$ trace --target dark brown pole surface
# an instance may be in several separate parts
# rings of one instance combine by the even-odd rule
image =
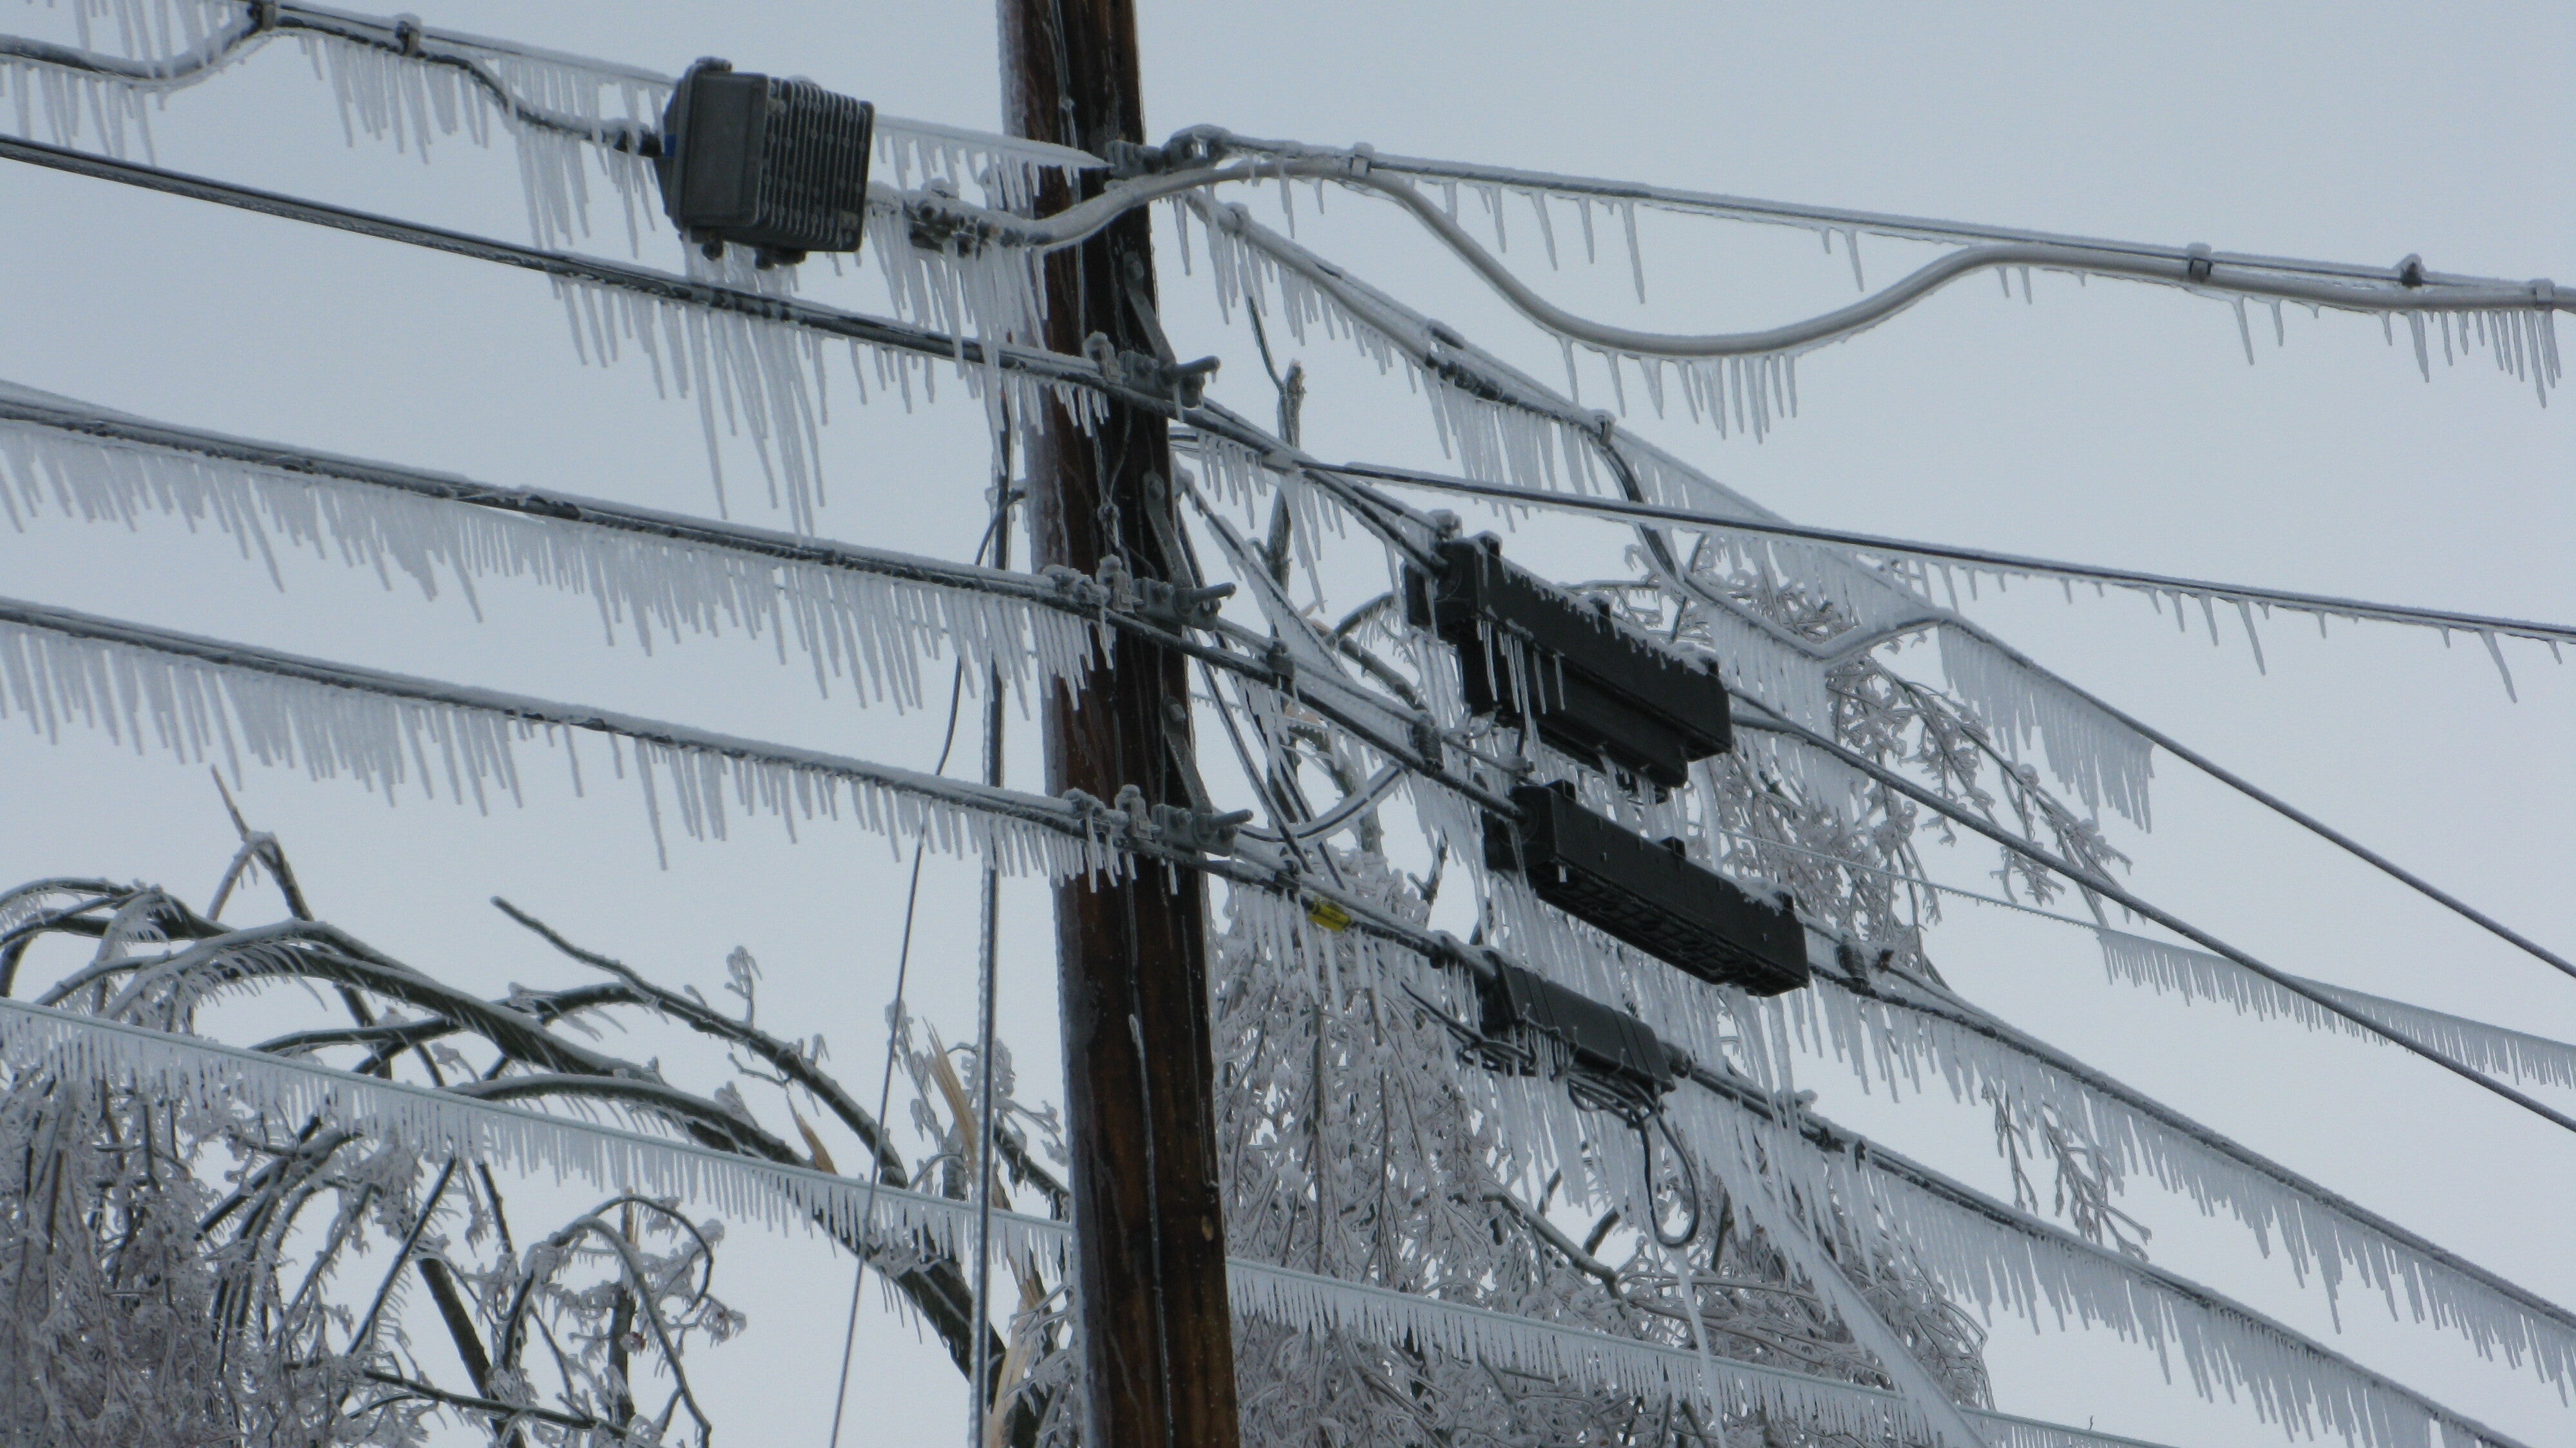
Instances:
[[[1058,888],[1056,907],[1074,1220],[1091,1418],[1090,1448],[1234,1448],[1239,1431],[1212,1100],[1213,1069],[1207,1016],[1205,890],[1199,876],[1152,870],[1113,886],[1075,880]],[[1115,402],[1090,434],[1051,401],[1025,434],[1034,566],[1064,565],[1090,575],[1113,553],[1138,577],[1171,580],[1181,573],[1160,540],[1176,536],[1168,434],[1162,418]],[[1108,155],[1112,142],[1144,140],[1135,18],[1131,0],[998,0],[1005,123],[1011,133]],[[1191,806],[1181,762],[1191,751],[1184,658],[1130,637],[1121,639],[1113,668],[1094,668],[1077,698],[1051,694],[1044,717],[1049,791],[1080,788],[1106,801],[1133,783],[1150,803]],[[1148,217],[1140,210],[1047,261],[1047,346],[1078,355],[1091,334],[1105,334],[1120,352],[1154,352],[1136,300],[1154,298]],[[1075,200],[1060,184],[1041,193],[1041,214]]]

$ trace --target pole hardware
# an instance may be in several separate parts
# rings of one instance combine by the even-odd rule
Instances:
[[[720,258],[727,243],[752,247],[759,267],[797,264],[813,251],[857,252],[863,237],[875,113],[872,103],[826,91],[812,82],[734,71],[728,61],[710,57],[695,62],[678,82],[664,114],[661,153],[654,161],[667,215],[710,260]]]
[[[1470,539],[1447,537],[1434,545],[1443,565],[1438,575],[1408,565],[1405,587],[1408,620],[1457,649],[1467,708],[1535,728],[1549,744],[1579,758],[1594,759],[1663,791],[1686,785],[1689,764],[1732,747],[1731,705],[1718,674],[1702,662],[1682,656],[1596,607],[1505,561],[1493,534]]]
[[[1763,900],[1687,858],[1678,840],[1656,843],[1578,805],[1571,783],[1517,785],[1509,796],[1521,817],[1518,825],[1488,814],[1485,844],[1488,868],[1521,873],[1541,900],[1697,978],[1767,996],[1803,988],[1812,977],[1794,899],[1785,891]]]

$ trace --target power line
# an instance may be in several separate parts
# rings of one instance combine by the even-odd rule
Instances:
[[[882,770],[833,757],[806,755],[751,741],[730,740],[670,726],[580,711],[568,706],[554,706],[478,691],[362,671],[344,670],[306,660],[287,660],[283,657],[210,640],[184,640],[188,645],[198,646],[196,652],[180,649],[183,656],[228,667],[244,666],[272,674],[296,678],[308,683],[334,684],[346,688],[364,688],[393,683],[396,697],[410,698],[442,707],[490,710],[505,718],[551,726],[603,730],[662,748],[688,750],[719,757],[754,761],[791,770],[829,773],[838,768],[842,777],[877,787],[901,788],[899,784],[889,785]],[[406,228],[406,224],[339,211],[264,193],[251,193],[239,188],[221,188],[221,183],[202,182],[192,178],[180,178],[202,190],[192,191],[166,186],[157,188],[240,206],[250,197],[260,198],[260,204],[250,204],[248,208],[301,220],[318,220],[327,212],[337,212],[340,220],[325,220],[321,223],[434,247],[442,250],[520,265],[559,276],[632,290],[718,311],[731,310],[752,319],[831,331],[820,319],[837,318],[843,328],[863,323],[891,328],[892,324],[881,324],[824,309],[791,310],[800,304],[780,304],[776,298],[759,298],[766,306],[743,305],[749,294],[722,288],[702,288],[693,283],[677,283],[690,290],[681,293],[646,290],[651,286],[668,287],[679,279],[656,278],[639,286],[637,278],[654,278],[654,274],[630,268],[615,269],[622,274],[612,278],[593,271],[561,270],[557,267],[591,268],[600,265],[551,253],[540,253],[518,248],[516,256],[499,254],[497,243],[487,243],[452,232],[438,232],[428,228],[407,228],[409,234],[396,235],[393,231],[373,228]],[[1534,302],[1543,312],[1524,305],[1523,310],[1547,325],[1566,323],[1593,330],[1586,332],[1568,331],[1559,324],[1560,332],[1592,345],[1634,351],[1628,344],[1642,340],[1649,355],[1657,347],[1688,346],[1714,346],[1721,352],[1728,348],[1762,351],[1807,345],[1839,333],[1836,328],[1847,329],[1865,325],[1896,310],[1928,290],[1976,265],[2050,265],[2046,260],[2034,261],[2028,259],[2069,250],[2055,243],[2022,240],[1999,243],[1996,248],[1979,255],[1963,253],[1935,264],[1914,278],[1858,306],[1810,324],[1807,331],[1729,338],[1674,339],[1616,329],[1603,330],[1548,307],[1523,287],[1515,303]],[[1226,441],[1237,448],[1254,448],[1263,463],[1301,473],[1326,486],[1333,495],[1360,515],[1365,525],[1400,548],[1421,523],[1420,517],[1357,483],[1333,484],[1330,474],[1299,454],[1277,448],[1247,428],[1234,428]],[[1221,435],[1228,430],[1228,416],[1214,409],[1188,410],[1179,408],[1176,401],[1133,397],[1103,384],[1104,378],[1076,376],[1065,364],[1080,365],[1073,359],[1046,354],[1012,356],[1006,349],[978,349],[977,362],[993,367],[997,374],[1004,368],[1027,372],[1067,388],[1079,387],[1118,396],[1121,400],[1154,413],[1164,415],[1184,415],[1218,428]],[[1511,296],[1516,280],[1455,225],[1454,218],[1443,218],[1420,195],[1401,183],[1380,181],[1372,189],[1384,190],[1395,197],[1478,267],[1495,286]],[[2212,282],[2218,264],[2205,249],[2195,249],[2180,258],[2125,256],[2113,265],[2114,273],[2195,286]],[[1016,802],[1032,816],[1026,821],[1066,834],[1078,831],[1088,850],[1094,845],[1109,813],[1088,812],[1078,803],[1063,811],[1055,807],[1065,802],[1021,798]],[[49,610],[21,608],[22,616],[11,620],[5,611],[0,611],[0,618],[34,627],[55,626],[59,632],[64,619],[76,619],[89,631],[70,630],[80,637],[128,646],[146,646],[139,642],[148,631]],[[1249,883],[1260,879],[1260,865],[1245,860],[1220,864],[1212,861],[1177,858],[1174,852],[1153,848],[1150,841],[1139,841],[1131,836],[1125,843],[1113,842],[1108,848],[1123,849],[1132,846],[1145,857],[1163,859]],[[872,337],[866,339],[878,345],[905,348],[920,356],[925,351],[919,344],[925,340],[939,343],[938,351],[926,355],[955,356],[962,364],[966,359],[966,347],[959,339],[938,337],[912,329],[909,343]],[[1366,176],[1368,169],[1368,156],[1353,152],[1337,163],[1316,162],[1313,174],[1324,179],[1347,179],[1352,175]],[[2555,372],[2554,337],[2546,337],[2546,328],[2535,323],[2529,330],[2535,364],[2545,364],[2544,379]],[[2297,994],[2305,994],[2286,984],[2296,977],[2282,978],[2194,933],[2172,921],[2141,910],[2186,935],[2224,951],[2226,957],[2250,969],[2254,969]],[[2120,583],[2125,586],[2154,588],[2189,581],[2157,579],[2154,575],[2107,576],[2098,570],[2067,575]],[[1191,179],[1185,183],[1196,188],[1220,180],[1251,179],[1255,175],[1283,173],[1289,167],[1275,164],[1265,174],[1259,166],[1238,169],[1231,175]],[[2296,287],[2318,288],[2322,284],[2300,280],[2282,281],[2268,276],[2255,279],[2262,285],[2275,288],[2269,295],[2296,295]],[[2536,303],[2552,306],[2563,305],[2551,292],[2527,290],[2523,300],[2511,304],[2523,308]],[[2467,1069],[2401,1036],[2389,1038],[2467,1075]],[[1261,887],[1296,894],[1299,888],[1274,872]],[[1152,198],[1143,193],[1151,187],[1140,187],[1129,193],[1118,209],[1123,211]],[[2013,561],[2011,555],[1987,555],[1985,560],[1961,558],[1951,560],[1987,567],[1999,566],[1991,560]],[[1813,541],[1833,542],[1839,546],[1864,546],[1852,540],[1862,535],[1830,535]],[[2532,635],[2554,643],[2565,632],[2552,625],[2529,625],[2525,627],[2551,631],[2543,635]],[[1361,917],[1381,938],[1395,938],[1384,922],[1367,918],[1364,912]],[[512,502],[487,503],[483,506],[498,506],[512,511],[533,512],[540,517],[553,516]],[[623,518],[619,526],[632,525],[647,532],[655,525],[640,517]],[[1616,461],[1616,452],[1610,445],[1607,426],[1600,428],[1603,450]],[[273,16],[280,7],[267,5],[253,7],[254,20],[263,15]],[[979,804],[950,800],[965,809],[978,810],[997,801],[988,799]],[[1836,749],[1831,740],[1800,730],[1810,741]],[[2421,305],[2381,308],[2417,312],[2439,309]],[[2341,291],[2376,295],[2385,288],[2346,288]],[[1329,164],[1341,164],[1345,169],[1344,175],[1330,175],[1322,168]],[[2094,882],[2087,876],[2068,874],[2087,888],[2095,888]],[[2009,1215],[2001,1220],[2021,1231],[2019,1224],[2010,1219],[2019,1215],[1994,1204]],[[2468,306],[2459,291],[2442,293],[2453,301]],[[1183,183],[1177,179],[1159,183],[1167,190],[1177,190]],[[1356,731],[1361,727],[1338,718],[1333,720],[1336,725]],[[2288,600],[2307,596],[2278,594],[2282,606],[2293,606]],[[2204,1293],[2198,1300],[2205,1304],[2210,1296],[2193,1284],[2183,1283],[2184,1287]],[[305,209],[304,215],[276,209],[280,206]],[[2042,862],[2067,874],[2065,867],[2045,858]],[[1219,632],[1222,640],[1239,644],[1245,641]],[[364,674],[373,684],[346,682]],[[2140,909],[2110,889],[2102,892]],[[456,496],[448,501],[475,502],[482,500]],[[2179,264],[2182,279],[2177,282],[2171,272]],[[1136,822],[1127,819],[1122,827],[1132,832]],[[353,217],[362,217],[363,225],[346,224]],[[34,159],[11,150],[0,154],[17,154],[17,159]],[[1709,526],[1723,526],[1725,520],[1709,520]],[[214,195],[216,188],[228,190],[229,196]],[[713,542],[701,533],[693,541]],[[2039,560],[2016,560],[2021,563],[2038,563],[2049,567]],[[2514,621],[2482,620],[2489,625]],[[2202,587],[2202,597],[2209,597],[2209,586]],[[645,727],[646,733],[635,733],[635,725]],[[2562,1118],[2552,1116],[2562,1124],[2575,1125]],[[842,331],[837,334],[857,337],[857,333]],[[481,246],[485,251],[470,250],[467,246]],[[411,28],[415,40],[419,32],[416,25]],[[1783,334],[1791,338],[1787,342],[1778,341]],[[2474,616],[2450,615],[2455,620]],[[2507,1092],[2528,1105],[2527,1099]],[[1212,652],[1231,653],[1221,647]],[[125,176],[112,176],[108,179],[129,179]],[[76,170],[81,168],[65,165],[63,169]],[[1800,536],[1783,531],[1780,536]],[[50,626],[37,616],[52,620]],[[411,693],[400,692],[405,687],[413,689]],[[107,175],[104,171],[83,173]],[[1336,678],[1336,687],[1346,683]],[[856,773],[844,767],[855,765]],[[2323,600],[2334,604],[2348,601]],[[2332,1004],[2318,1001],[2331,1010]],[[2422,617],[2408,621],[2426,622]],[[2541,344],[2545,339],[2549,345],[2544,349]],[[1975,827],[1974,820],[1963,821]],[[1435,940],[1433,950],[1441,948]],[[243,659],[254,660],[245,666]],[[1399,711],[1399,717],[1411,718]],[[1553,313],[1554,323],[1546,314]],[[402,27],[396,26],[398,38]],[[165,177],[174,173],[157,173]]]
[[[2097,873],[2066,860],[1967,811],[1840,744],[1777,714],[1760,699],[1730,688],[1731,693],[1768,717],[1738,719],[1738,727],[1782,734],[1825,753],[1923,805],[2087,889],[2109,899],[2290,992],[2356,1024],[2570,1132],[2576,1132],[2575,1119],[2333,999],[2299,977],[2275,969],[2144,900]]]
[[[365,1106],[367,1118],[380,1125],[454,1138],[472,1132],[482,1141],[543,1139],[610,1146],[621,1166],[646,1165],[667,1195],[699,1197],[739,1211],[746,1201],[736,1182],[755,1182],[792,1209],[865,1220],[868,1184],[796,1164],[728,1153],[690,1141],[658,1137],[576,1117],[555,1116],[385,1077],[356,1074],[305,1060],[256,1052],[208,1040],[0,997],[0,1039],[58,1050],[75,1041],[88,1061],[142,1079],[222,1077],[236,1088],[305,1104],[311,1099],[257,1083],[288,1082]],[[1482,1340],[1534,1368],[1549,1362],[1585,1373],[1632,1353],[1670,1356],[1685,1364],[1677,1380],[1694,1378],[1697,1359],[1684,1349],[1295,1271],[1239,1257],[1227,1263],[1235,1301],[1255,1316],[1285,1295],[1347,1305],[1349,1324],[1369,1336],[1420,1345],[1424,1325],[1446,1338]],[[971,1206],[948,1198],[892,1187],[879,1187],[879,1204],[899,1213],[888,1234],[960,1238],[970,1229]],[[1716,1361],[1729,1373],[1873,1405],[1893,1404],[1899,1396],[1887,1389],[1805,1374],[1755,1361],[1725,1357]],[[1968,1408],[1977,1421],[2048,1434],[2046,1441],[2116,1448],[2160,1448],[2143,1440],[1985,1409]],[[996,1210],[994,1217],[1021,1246],[1061,1248],[1070,1234],[1062,1222]],[[574,1171],[610,1186],[630,1184],[605,1170],[608,1153],[560,1153]],[[1390,1333],[1368,1327],[1372,1309],[1401,1308],[1407,1321]],[[1512,1343],[1534,1339],[1572,1349],[1516,1355]],[[1599,1373],[1601,1386],[1629,1387],[1616,1373]]]
[[[1822,232],[1863,233],[1910,240],[1962,245],[2034,243],[2112,252],[2147,259],[2188,261],[2204,257],[2214,265],[2377,284],[2405,284],[2406,269],[2132,242],[2018,228],[1953,222],[1897,214],[1779,202],[1585,176],[1392,154],[1362,146],[1321,153],[1365,158],[1372,168],[1430,181],[1627,204],[1740,221],[1785,225]],[[1295,142],[1249,138],[1210,126],[1181,133],[1208,136],[1227,150],[1289,158],[1316,155],[1318,149]],[[2515,284],[2499,279],[2419,270],[2417,284],[2431,286],[2510,287]]]
[[[1420,470],[1353,461],[1335,469],[1355,477],[1491,499],[1517,505],[1681,524],[1715,531],[1808,541],[1934,564],[1964,564],[1978,571],[2115,585],[2153,593],[2255,603],[2320,616],[2376,621],[2477,634],[2501,634],[2553,645],[2576,643],[2576,625],[2565,625],[2220,582],[1794,524],[1726,516],[1704,511],[1490,483]]]
[[[1434,378],[1449,380],[1466,395],[1557,425],[1569,439],[1579,437],[1633,487],[1630,452],[1647,460],[1662,476],[1698,493],[1727,499],[1751,519],[1771,524],[1786,521],[1633,434],[1614,435],[1607,415],[1591,413],[1355,277],[1239,215],[1202,208],[1196,213],[1211,227],[1224,226],[1343,309],[1351,326],[1369,328]],[[1861,569],[1855,560],[1851,568],[1860,583],[1896,592],[1916,607],[1917,616],[1820,646],[1720,597],[1706,600],[1797,653],[1826,664],[1839,661],[1848,649],[1873,647],[1894,633],[1933,623],[1960,631],[2147,745],[2163,748],[2206,774],[2573,978],[2576,964],[2239,775],[2174,737],[2049,670],[2015,647],[1955,613],[1924,611],[1918,596],[1878,570]],[[1505,464],[1529,465],[1506,454]]]
[[[558,275],[573,276],[721,310],[732,310],[920,353],[957,355],[973,347],[980,362],[986,350],[976,344],[827,308],[697,283],[646,270],[504,243],[110,159],[92,157],[37,143],[0,138],[0,156],[256,211]],[[1082,387],[1101,388],[1106,380],[1080,360],[1013,348],[993,348],[990,355],[1006,364]],[[2576,969],[2497,923],[2406,875],[2415,886],[2573,975]],[[2576,1122],[2431,1052],[2438,1059],[2574,1131]],[[1191,418],[1218,416],[1215,409],[1197,409]],[[2397,867],[2367,855],[2393,874]],[[2421,1045],[2392,1036],[2422,1054]],[[1369,495],[1380,507],[1393,506]],[[2361,848],[2337,838],[2359,854]]]
[[[22,605],[0,605],[0,620],[237,669],[247,669],[345,689],[357,689],[499,713],[508,718],[619,733],[630,739],[817,770],[945,798],[961,807],[1026,821],[1099,847],[1201,871],[1262,891],[1335,903],[1351,928],[1437,961],[1467,961],[1456,943],[1386,915],[1370,903],[1308,878],[1285,874],[1259,861],[1210,858],[1164,846],[1127,830],[1104,834],[1099,817],[1059,802],[841,759],[506,696],[360,670]],[[1989,1213],[2016,1231],[2049,1233],[1998,1204]]]
[[[141,59],[0,33],[0,60],[47,65],[70,73],[140,89],[169,90],[200,83],[269,41],[286,35],[340,42],[378,55],[457,73],[483,92],[515,122],[641,158],[659,156],[661,135],[657,117],[640,122],[568,113],[527,98],[495,67],[494,61],[519,61],[581,73],[600,83],[658,93],[673,86],[671,77],[647,68],[424,25],[415,16],[375,17],[283,0],[244,0],[242,18],[181,50]],[[1012,156],[1023,163],[1069,170],[1097,169],[1107,163],[1074,148],[935,123],[878,114],[874,126],[883,136],[957,144]]]

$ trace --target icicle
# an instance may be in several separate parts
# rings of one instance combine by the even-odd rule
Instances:
[[[2144,828],[2149,826],[2148,782],[2152,776],[2151,745],[2091,704],[2045,681],[1976,634],[1954,624],[1939,628],[1940,657],[1951,689],[1973,710],[1999,748],[2016,757],[2034,735],[2041,741],[2052,773],[2093,809],[2106,804]]]
[[[979,680],[998,672],[1027,709],[1033,691],[1079,680],[1107,653],[1113,635],[1081,617],[1020,598],[903,577],[913,560],[883,554],[871,572],[867,550],[851,550],[858,567],[835,567],[454,502],[303,470],[287,471],[153,447],[117,443],[0,418],[0,503],[16,526],[50,504],[71,518],[127,524],[154,512],[231,536],[283,586],[277,555],[300,550],[413,580],[427,598],[450,578],[480,615],[477,580],[519,578],[594,598],[608,639],[627,628],[648,653],[660,634],[773,631],[811,661],[819,690],[846,676],[860,702],[890,698],[899,710],[920,707],[926,698],[922,661],[952,653]]]
[[[2392,1317],[2411,1316],[2457,1332],[2481,1354],[2519,1366],[2528,1354],[2532,1371],[2564,1392],[2576,1381],[2576,1333],[2373,1224],[2350,1208],[2275,1170],[2260,1169],[2196,1127],[2147,1113],[1991,1036],[1936,1015],[1859,997],[1820,978],[1818,988],[1788,1001],[1809,1034],[1850,1066],[1865,1087],[1874,1081],[1899,1094],[1936,1078],[1959,1102],[1981,1102],[1993,1094],[2034,1107],[2049,1105],[2107,1160],[2148,1176],[2214,1217],[2223,1209],[2249,1231],[2268,1255],[2276,1241],[2302,1282],[2313,1271],[2332,1301],[2338,1301],[2347,1268],[2381,1294]],[[2105,958],[2115,975],[2134,967],[2140,979],[2173,986],[2220,979],[2214,969],[2197,976],[2170,948],[2105,931]],[[2522,1059],[2553,1071],[2535,1046],[2522,1046]]]
[[[2213,1000],[2256,1019],[2288,1019],[2310,1030],[2337,1031],[2361,1040],[2387,1045],[2385,1038],[2358,1023],[2217,956],[2111,930],[2098,930],[2107,973],[2113,981],[2180,996],[2184,1001]],[[2315,981],[2301,982],[2349,1010],[2480,1071],[2538,1085],[2576,1088],[2576,1046]]]
[[[311,779],[350,777],[393,802],[412,787],[486,810],[496,789],[517,802],[523,789],[515,748],[525,742],[568,746],[572,728],[529,718],[535,702],[453,686],[438,698],[401,696],[279,671],[260,662],[221,662],[14,621],[0,623],[0,718],[23,715],[30,728],[53,740],[67,723],[94,728],[141,754],[155,747],[193,764],[215,759],[238,778],[247,759],[267,766],[303,765]],[[592,725],[626,738],[659,845],[663,788],[689,836],[724,839],[731,809],[774,816],[793,834],[796,820],[846,816],[892,843],[913,840],[952,855],[977,857],[1004,873],[1061,879],[1124,870],[1124,853],[1059,802],[1024,796],[1001,797],[936,778],[775,746],[756,755],[738,741],[690,735],[644,721]]]
[[[721,498],[719,428],[748,430],[759,458],[796,531],[816,531],[823,483],[818,470],[823,358],[819,336],[790,323],[734,310],[720,310],[578,278],[557,278],[552,282],[578,338],[586,326],[596,325],[605,355],[583,351],[585,361],[617,362],[631,345],[651,362],[658,383],[666,369],[679,396],[696,395]],[[1090,389],[1043,381],[1018,371],[959,366],[970,395],[981,397],[998,384],[1021,416],[1052,400],[1086,427],[1100,415],[1100,397]],[[900,386],[909,405],[911,384],[918,379],[930,397],[933,358],[853,341],[851,357],[864,394],[866,375],[861,359],[873,357],[881,385]],[[1006,305],[1010,286],[989,274],[926,305]],[[783,268],[760,274],[764,290],[789,287]]]

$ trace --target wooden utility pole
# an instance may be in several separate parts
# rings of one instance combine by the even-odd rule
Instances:
[[[1213,1072],[1207,999],[1205,882],[1197,874],[1150,868],[1114,885],[1077,879],[1058,887],[1056,909],[1073,1208],[1091,1421],[1085,1441],[1097,1448],[1234,1448],[1239,1434],[1212,1096]],[[1093,573],[1113,554],[1138,578],[1182,581],[1184,572],[1163,541],[1178,537],[1167,426],[1160,415],[1115,402],[1089,434],[1051,400],[1025,434],[1034,563]],[[1008,131],[1109,156],[1113,143],[1145,139],[1133,0],[999,0],[1003,103]],[[1185,657],[1129,636],[1120,639],[1114,666],[1091,671],[1078,695],[1050,694],[1044,720],[1049,790],[1081,789],[1105,801],[1134,784],[1148,803],[1192,807]],[[1047,346],[1073,356],[1102,333],[1119,353],[1156,354],[1149,216],[1140,209],[1046,262]],[[1059,183],[1041,193],[1041,213],[1078,199]]]

